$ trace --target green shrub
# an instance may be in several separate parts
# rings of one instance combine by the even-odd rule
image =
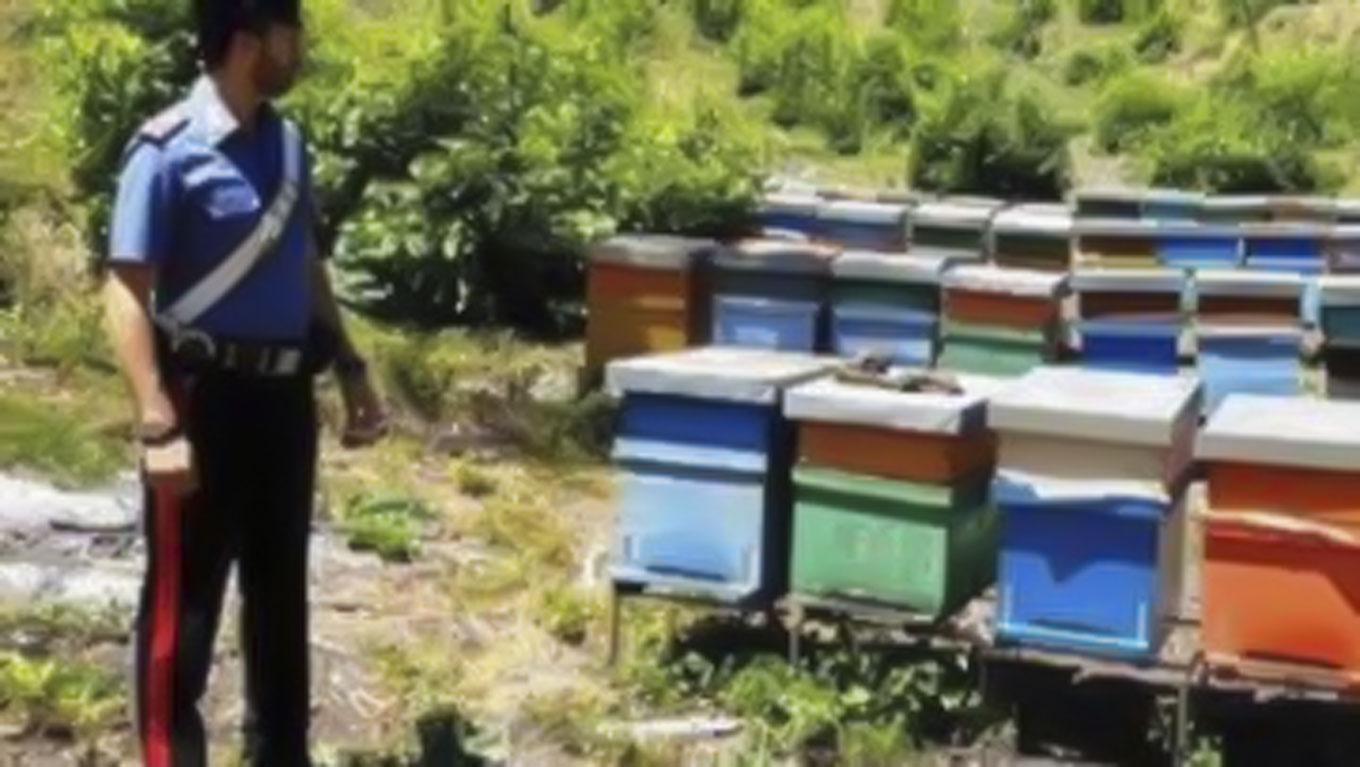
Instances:
[[[1170,11],[1162,10],[1152,17],[1140,30],[1134,42],[1133,47],[1138,59],[1145,63],[1159,63],[1181,50],[1181,33],[1183,21]]]
[[[1017,0],[1004,16],[1000,27],[989,36],[993,45],[1026,58],[1035,58],[1042,50],[1041,34],[1043,26],[1055,17],[1057,8],[1055,0]]]
[[[1131,58],[1123,46],[1115,45],[1106,45],[1101,47],[1079,50],[1067,58],[1063,70],[1063,80],[1068,86],[1079,86],[1105,79],[1126,70],[1131,64]]]
[[[1255,115],[1249,106],[1205,97],[1199,103],[1156,134],[1148,149],[1154,184],[1224,193],[1318,192],[1330,190],[1339,180],[1317,163],[1308,146],[1292,140],[1286,134],[1254,122]]]
[[[1360,85],[1360,68],[1349,53],[1335,48],[1273,51],[1238,60],[1212,81],[1211,92],[1215,97],[1241,105],[1255,113],[1254,120],[1287,136],[1290,140],[1311,145],[1334,145],[1350,139],[1360,125],[1360,109],[1351,95]]]
[[[945,87],[947,93],[924,110],[911,143],[911,173],[914,186],[940,192],[995,195],[1008,198],[1059,199],[1069,183],[1070,155],[1066,145],[1075,128],[1060,121],[1053,109],[1032,92],[1012,88],[1003,71],[988,71],[979,76],[965,76]]]
[[[1114,24],[1146,17],[1160,10],[1162,6],[1162,0],[1077,0],[1078,16],[1084,24]]]
[[[1225,25],[1231,28],[1253,28],[1267,15],[1278,6],[1298,4],[1296,0],[1218,0],[1219,13]]]
[[[690,11],[699,32],[706,38],[719,42],[727,42],[732,38],[745,18],[746,0],[689,0]]]
[[[858,93],[863,100],[868,118],[878,124],[893,126],[896,136],[906,138],[916,116],[915,89],[913,61],[909,51],[898,36],[885,33],[873,36],[867,41],[864,53],[857,63],[852,74],[852,90]]]
[[[1095,105],[1094,112],[1095,135],[1097,146],[1104,151],[1112,153],[1128,149],[1147,137],[1150,132],[1170,122],[1184,108],[1187,98],[1181,87],[1149,72],[1140,70],[1110,83],[1102,92]]]
[[[940,52],[956,48],[963,41],[963,30],[957,0],[889,0],[886,19],[889,26],[904,35],[915,44],[926,50]]]

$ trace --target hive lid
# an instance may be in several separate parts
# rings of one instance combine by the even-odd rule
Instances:
[[[951,435],[968,434],[985,428],[986,398],[1006,383],[982,376],[958,375],[956,379],[964,392],[958,395],[932,392],[903,392],[825,378],[797,386],[786,394],[785,414],[788,419],[860,425],[895,430]]]
[[[914,253],[887,253],[868,251],[848,251],[833,262],[832,274],[839,278],[904,283],[938,284],[945,269],[955,258],[943,255],[921,255]]]
[[[1276,221],[1272,222],[1248,223],[1242,225],[1241,230],[1246,240],[1290,239],[1322,239],[1329,235],[1333,228],[1330,224],[1321,222],[1299,221]]]
[[[747,239],[719,249],[713,259],[715,265],[723,269],[808,274],[828,274],[833,260],[838,253],[835,248],[811,242],[782,239]]]
[[[1069,278],[1067,274],[1033,270],[1004,268],[991,265],[962,265],[949,270],[944,274],[943,283],[948,288],[1031,297],[1054,298],[1064,292]]]
[[[1360,222],[1355,223],[1346,223],[1337,225],[1330,228],[1329,235],[1329,240],[1335,242],[1353,242],[1360,239]],[[1360,209],[1358,209],[1354,215],[1360,216]],[[1360,204],[1359,200],[1356,204]]]
[[[921,227],[938,227],[962,229],[983,230],[986,226],[999,206],[989,204],[967,203],[948,201],[923,202],[915,209],[911,218],[914,226]]]
[[[1223,296],[1269,298],[1298,298],[1303,294],[1304,282],[1298,274],[1227,269],[1208,269],[1197,271],[1194,280],[1198,294],[1204,296]]]
[[[791,191],[778,191],[766,195],[760,202],[758,208],[760,213],[791,213],[812,216],[816,214],[822,202],[814,193],[803,193]]]
[[[718,246],[715,240],[651,234],[636,234],[615,236],[596,244],[591,251],[591,261],[655,269],[684,269],[701,263],[711,256]]]
[[[1225,321],[1228,318],[1215,318],[1215,321],[1196,323],[1194,330],[1196,337],[1210,339],[1274,339],[1285,338],[1302,340],[1304,332],[1298,324],[1288,324],[1269,318],[1245,318],[1238,322]]]
[[[896,225],[905,226],[908,210],[907,205],[861,200],[837,200],[823,203],[817,211],[818,217],[825,220],[889,226]]]
[[[1292,397],[1232,394],[1215,410],[1199,438],[1196,454],[1200,460],[1241,462],[1340,471],[1360,471],[1360,403]]]
[[[1079,237],[1107,236],[1112,237],[1153,237],[1164,232],[1166,227],[1156,221],[1144,219],[1088,218],[1076,218],[1072,228],[1074,234]]]
[[[1346,275],[1326,275],[1319,278],[1319,288],[1322,305],[1346,307],[1360,306],[1360,274],[1350,274]]]
[[[1157,376],[1041,366],[992,396],[988,417],[991,428],[1003,434],[1008,431],[1067,438],[1171,448],[1183,419],[1198,417],[1201,385],[1194,377]]]
[[[1001,234],[1064,237],[1070,236],[1073,230],[1073,216],[1065,207],[1056,205],[1039,205],[1022,205],[1003,210],[994,216],[991,226],[994,233]]]
[[[1244,233],[1240,226],[1229,223],[1204,223],[1192,221],[1169,219],[1154,222],[1156,226],[1156,235],[1162,238],[1166,238],[1219,240],[1223,239],[1240,240]]]
[[[1263,195],[1220,195],[1205,198],[1203,205],[1206,211],[1217,212],[1253,212],[1268,211],[1270,207],[1270,198]]]
[[[1187,279],[1181,270],[1169,269],[1091,269],[1081,268],[1073,273],[1070,285],[1075,292],[1119,292],[1142,293],[1167,293],[1180,294]]]
[[[1079,203],[1086,201],[1135,202],[1139,203],[1148,202],[1196,204],[1205,200],[1204,194],[1173,189],[1108,186],[1106,187],[1087,187],[1076,190],[1073,194],[1073,200]]]
[[[615,395],[634,393],[662,394],[756,404],[779,404],[784,389],[824,374],[840,364],[840,360],[803,354],[728,347],[708,347],[616,361],[608,365],[606,376],[608,390]]]

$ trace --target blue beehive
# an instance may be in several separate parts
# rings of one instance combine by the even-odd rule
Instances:
[[[1199,383],[1192,378],[1152,376],[1073,369],[1042,368],[994,396],[989,406],[989,424],[998,434],[1000,447],[994,493],[1003,517],[997,632],[999,641],[1096,654],[1148,659],[1158,652],[1168,620],[1180,614],[1186,524],[1180,495],[1190,472],[1194,429],[1199,410]]]
[[[1328,234],[1325,247],[1328,271],[1337,273],[1360,272],[1360,223],[1343,223],[1332,228]],[[1356,215],[1360,215],[1359,209]]]
[[[721,250],[713,260],[713,281],[714,287],[712,336],[714,344],[785,351],[812,352],[824,349],[825,311],[831,264],[838,251],[818,244],[775,240],[747,240]]]
[[[1200,324],[1196,330],[1200,376],[1204,380],[1206,392],[1205,401],[1206,413],[1210,413],[1231,393],[1294,396],[1301,391],[1301,374],[1300,355],[1302,332],[1298,325],[1216,326]]]
[[[1158,253],[1163,266],[1184,269],[1215,268],[1231,268],[1240,265],[1243,245],[1241,232],[1237,227],[1193,224],[1176,222],[1163,222],[1158,226],[1157,241]]]
[[[1090,368],[1173,375],[1178,370],[1179,342],[1184,316],[1178,309],[1185,281],[1179,270],[1079,270],[1073,274],[1071,284],[1079,299],[1081,351],[1083,364]]]
[[[623,472],[611,574],[617,584],[675,591],[733,604],[775,596],[783,590],[787,569],[790,467],[793,438],[781,415],[783,390],[826,372],[832,363],[809,356],[713,347],[615,362],[608,367],[608,387],[623,397],[613,456]]]
[[[1314,277],[1326,272],[1326,243],[1330,228],[1319,223],[1275,223],[1270,225],[1249,227],[1245,243],[1245,262],[1247,267],[1258,270],[1291,273],[1307,277]],[[1317,326],[1320,311],[1316,281],[1311,279],[1305,285],[1301,310],[1304,322],[1311,326]]]
[[[831,334],[833,351],[842,356],[852,356],[867,352],[887,355],[896,365],[929,366],[935,361],[939,317],[941,275],[950,260],[941,257],[856,251],[843,254],[832,266]]]
[[[818,213],[822,202],[819,197],[812,193],[773,192],[769,194],[760,202],[757,212],[757,219],[761,229],[767,234],[772,235],[786,236],[791,234],[806,237],[816,237],[820,235]]]
[[[1292,395],[1299,391],[1301,372],[1300,356],[1302,337],[1299,306],[1305,283],[1295,274],[1229,270],[1200,272],[1196,277],[1199,306],[1195,332],[1199,369],[1206,388],[1205,405],[1209,413],[1229,392]]]
[[[822,203],[818,211],[818,232],[822,238],[846,248],[891,252],[906,251],[909,208],[905,205],[889,203],[855,200],[834,200]]]

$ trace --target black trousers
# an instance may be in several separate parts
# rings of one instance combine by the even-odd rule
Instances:
[[[169,384],[194,451],[199,483],[193,494],[179,495],[147,486],[144,519],[149,554],[135,636],[137,720],[146,767],[201,767],[207,764],[205,728],[198,706],[206,687],[227,578],[234,562],[242,601],[241,636],[246,696],[245,746],[250,764],[260,767],[306,767],[309,708],[307,558],[317,446],[316,414],[310,378],[264,379],[218,374],[174,378]]]

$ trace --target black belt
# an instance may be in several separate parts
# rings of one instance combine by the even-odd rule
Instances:
[[[164,349],[171,365],[192,372],[221,371],[256,377],[281,378],[297,376],[307,371],[308,363],[305,346],[301,343],[282,344],[232,340],[215,338],[199,330],[188,328],[175,332],[165,331],[162,335]]]

